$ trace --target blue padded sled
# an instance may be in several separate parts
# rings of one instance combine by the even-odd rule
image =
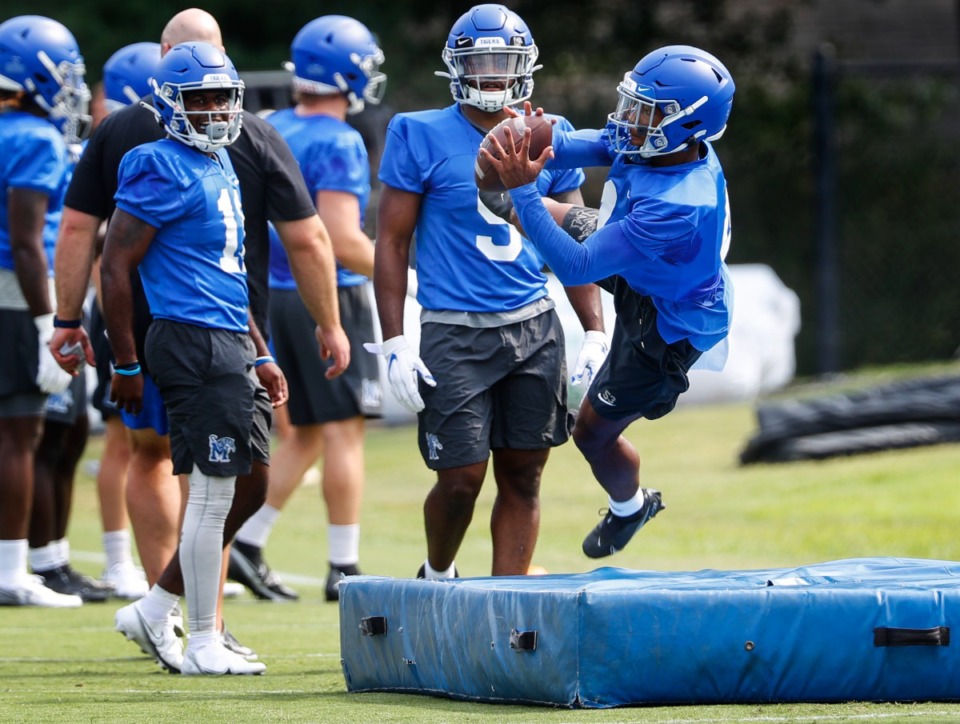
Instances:
[[[340,587],[341,656],[347,690],[422,693],[468,700],[593,707],[646,704],[960,700],[960,658],[950,634],[960,630],[960,563],[917,559],[871,558],[834,561],[800,568],[734,571],[663,572],[602,568],[586,574],[456,579],[444,582],[367,576],[345,578]]]

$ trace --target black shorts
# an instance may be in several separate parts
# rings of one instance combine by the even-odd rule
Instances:
[[[154,320],[147,334],[146,350],[151,372],[165,402],[169,419],[171,452],[175,474],[190,474],[195,466],[204,474],[219,477],[229,477],[250,473],[252,461],[269,462],[269,431],[272,415],[269,397],[258,381],[253,368],[255,351],[249,335],[223,330],[210,329],[164,320]]]
[[[422,457],[429,468],[435,470],[463,466],[487,460],[492,449],[538,450],[560,445],[568,439],[572,423],[567,408],[566,368],[563,331],[555,310],[550,310],[531,319],[499,327],[479,328],[430,322],[422,325],[420,347],[422,359],[437,381],[437,387],[419,386],[426,407],[419,415],[418,439]]]
[[[44,396],[36,383],[39,361],[39,343],[37,330],[29,311],[23,310],[0,309],[0,330],[3,336],[3,354],[0,354],[0,399],[9,397],[25,395],[35,395]]]
[[[611,420],[620,420],[643,417],[651,420],[664,416],[675,407],[679,395],[689,388],[688,372],[702,353],[684,339],[668,345],[657,330],[657,311],[651,299],[631,289],[622,278],[616,277],[613,289],[616,318],[610,351],[587,392],[588,399],[599,416]]]
[[[115,403],[110,400],[111,369],[113,360],[112,352],[106,335],[105,324],[98,305],[93,302],[90,315],[89,328],[89,336],[95,359],[97,376],[97,385],[91,400],[92,406],[100,412],[104,421],[119,415],[119,411]]]
[[[369,295],[365,285],[339,287],[338,294],[341,322],[350,342],[351,360],[349,367],[339,376],[331,380],[324,376],[331,361],[321,359],[315,334],[316,324],[296,290],[270,290],[270,319],[272,343],[278,363],[287,378],[289,390],[288,410],[292,425],[309,425],[360,417],[374,418],[382,416],[383,393],[380,382],[378,358],[363,349],[363,343],[376,341]]]

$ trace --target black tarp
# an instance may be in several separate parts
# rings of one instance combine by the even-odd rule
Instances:
[[[764,402],[756,409],[759,428],[739,455],[741,464],[817,459],[868,452],[960,441],[960,376],[903,381],[848,393],[817,398]]]

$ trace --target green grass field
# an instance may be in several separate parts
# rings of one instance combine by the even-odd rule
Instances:
[[[337,607],[323,602],[322,580],[326,573],[324,515],[317,487],[303,487],[289,505],[268,546],[269,561],[304,597],[299,603],[271,604],[248,597],[226,602],[225,615],[234,634],[257,650],[269,669],[264,677],[190,678],[167,675],[113,630],[113,614],[120,603],[92,604],[76,610],[0,609],[0,722],[203,721],[443,722],[486,721],[525,722],[647,721],[651,722],[960,721],[960,704],[882,704],[644,707],[594,711],[474,704],[421,696],[347,693],[340,667]],[[887,555],[960,560],[959,444],[807,463],[739,468],[735,458],[755,426],[752,404],[681,408],[661,421],[636,423],[628,433],[643,455],[643,483],[661,489],[668,507],[609,565],[660,570],[732,569],[795,566],[842,558]],[[421,505],[432,478],[416,451],[414,427],[372,427],[367,446],[368,486],[362,524],[362,566],[366,573],[412,577],[424,558]],[[606,501],[574,446],[554,450],[543,481],[541,534],[534,561],[552,573],[589,571],[597,567],[580,553],[580,542]],[[100,534],[93,480],[80,474],[70,535],[76,566],[89,573],[99,573]],[[488,575],[490,554],[488,525],[493,484],[489,481],[457,562],[463,576]],[[842,381],[850,386],[888,379],[890,372]],[[836,388],[819,385],[790,393],[821,394]],[[100,440],[92,439],[86,457],[97,457]],[[933,371],[959,371],[956,364]]]

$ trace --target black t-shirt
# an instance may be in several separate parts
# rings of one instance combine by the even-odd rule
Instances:
[[[227,148],[239,181],[244,218],[245,252],[251,311],[262,334],[267,335],[267,318],[269,259],[268,221],[296,221],[315,214],[314,203],[297,163],[285,141],[272,126],[252,113],[244,112],[242,130],[238,139]],[[163,138],[166,134],[151,111],[135,103],[108,116],[93,134],[76,167],[64,203],[74,210],[104,219],[109,218],[114,211],[120,161],[127,152],[136,146]],[[137,351],[143,359],[142,347]]]

